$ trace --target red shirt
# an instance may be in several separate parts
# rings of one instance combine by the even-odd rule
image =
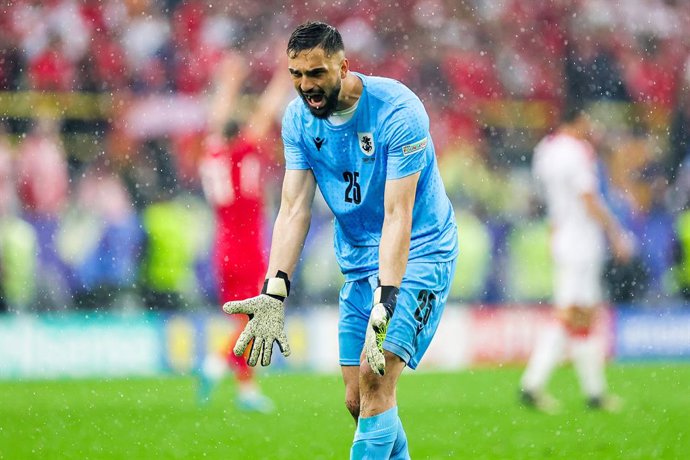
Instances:
[[[216,237],[215,260],[221,274],[227,270],[249,272],[259,271],[262,278],[265,273],[264,223],[263,177],[264,165],[259,146],[240,135],[227,142],[217,141],[210,141],[200,167],[202,183],[207,199],[214,209],[216,217]]]

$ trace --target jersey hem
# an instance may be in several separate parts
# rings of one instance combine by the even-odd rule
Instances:
[[[409,367],[414,370],[416,368],[416,364],[412,363],[411,360],[412,355],[402,344],[396,343],[392,338],[386,337],[383,344],[383,349],[392,353],[399,357]]]

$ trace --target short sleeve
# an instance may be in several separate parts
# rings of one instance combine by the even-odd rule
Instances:
[[[297,128],[297,121],[300,117],[293,101],[287,108],[283,117],[281,133],[284,149],[285,165],[286,169],[299,170],[312,169],[304,153],[304,149],[299,132]]]
[[[411,175],[423,169],[428,162],[430,137],[429,132],[429,119],[421,102],[418,98],[413,98],[394,111],[387,122],[386,133],[386,140],[388,148],[387,179],[397,179]]]
[[[570,161],[572,169],[572,184],[576,191],[580,193],[595,192],[597,189],[597,173],[596,164],[592,155],[584,147],[574,150]]]

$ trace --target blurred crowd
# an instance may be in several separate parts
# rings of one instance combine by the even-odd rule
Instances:
[[[546,300],[551,290],[547,224],[528,172],[535,143],[556,126],[561,108],[574,103],[585,104],[601,127],[596,144],[607,186],[602,192],[637,240],[637,256],[629,266],[608,266],[606,281],[613,301],[658,304],[690,295],[690,168],[685,161],[690,143],[690,2],[667,0],[480,0],[302,1],[288,6],[278,1],[8,0],[0,8],[0,297],[4,309],[122,308],[191,309],[214,303],[214,277],[209,261],[214,218],[203,198],[197,168],[206,132],[207,108],[219,62],[230,52],[241,53],[252,68],[242,103],[249,107],[275,71],[286,71],[275,50],[285,48],[286,37],[296,25],[310,19],[329,21],[341,31],[352,70],[395,78],[410,86],[426,104],[447,190],[454,204],[460,229],[461,254],[452,296],[457,300],[495,305]],[[335,303],[341,279],[332,254],[331,216],[319,205],[295,286],[296,303]],[[108,102],[87,115],[52,106],[10,116],[12,96],[65,93],[93,96]],[[273,164],[266,187],[269,215],[275,211],[281,175],[279,125],[271,136]]]

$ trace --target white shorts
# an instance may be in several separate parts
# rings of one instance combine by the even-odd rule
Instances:
[[[596,258],[596,260],[583,260],[555,261],[554,268],[554,305],[558,308],[565,308],[573,306],[584,307],[596,307],[601,303],[603,298],[602,291],[602,280],[603,260]]]

